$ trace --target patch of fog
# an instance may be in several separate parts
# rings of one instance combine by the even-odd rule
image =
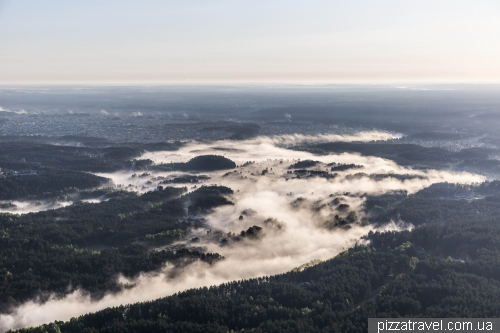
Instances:
[[[11,208],[6,208],[0,209],[0,213],[24,214],[37,212],[44,211],[52,209],[56,209],[68,206],[74,202],[68,201],[17,201],[14,200],[10,201],[1,201],[4,203],[10,203],[16,206]]]
[[[119,171],[121,172],[109,173],[95,173],[95,175],[111,179],[116,189],[122,189],[139,193],[144,193],[156,189],[159,184],[163,181],[185,173],[176,171],[174,172],[139,171]],[[163,186],[182,187],[186,186],[186,184],[160,184]],[[143,173],[147,173],[147,176],[142,176]]]
[[[57,146],[61,146],[78,147],[87,147],[81,142],[75,141],[57,142],[59,141],[51,141],[46,143],[52,145]]]
[[[83,202],[88,203],[97,203],[104,202],[110,200],[110,198],[106,198],[101,197],[97,198],[87,199],[80,200]]]
[[[331,134],[309,135],[297,134],[283,135],[279,135],[267,137],[260,137],[255,140],[272,141],[274,144],[282,146],[290,146],[295,145],[316,143],[333,142],[357,142],[380,141],[384,141],[403,137],[402,133],[393,133],[381,131],[364,131],[353,134]]]

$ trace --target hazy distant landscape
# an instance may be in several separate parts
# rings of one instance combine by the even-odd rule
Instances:
[[[499,141],[495,116],[500,106],[498,86],[417,86],[409,90],[386,86],[331,86],[309,87],[130,87],[2,88],[0,120],[1,272],[0,323],[3,331],[38,326],[21,332],[110,332],[121,326],[122,331],[162,331],[190,332],[227,330],[302,331],[335,330],[352,333],[367,326],[365,320],[351,326],[359,316],[478,317],[500,310],[490,293],[498,286],[498,245]],[[480,295],[472,304],[465,289]],[[211,311],[201,317],[208,299]]]

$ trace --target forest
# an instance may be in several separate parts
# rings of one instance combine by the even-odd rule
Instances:
[[[88,203],[78,202],[70,206],[59,209],[21,215],[0,214],[0,312],[6,312],[10,307],[37,296],[43,297],[49,293],[64,295],[80,287],[91,293],[92,297],[100,298],[106,292],[117,292],[123,287],[117,284],[116,277],[119,273],[131,278],[142,272],[157,271],[167,262],[181,267],[199,259],[210,265],[223,258],[219,254],[202,253],[197,250],[167,248],[161,251],[151,251],[152,235],[161,234],[160,245],[167,245],[177,240],[185,238],[192,226],[178,221],[186,216],[186,208],[199,214],[218,206],[233,204],[225,197],[233,192],[230,188],[214,186],[202,186],[192,192],[186,194],[187,188],[162,187],[141,195],[123,191],[114,194],[110,200],[97,203]],[[154,245],[158,245],[157,238]]]
[[[34,169],[40,167],[49,167],[77,171],[102,172],[110,172],[125,169],[129,169],[136,164],[133,160],[138,158],[146,151],[160,151],[176,150],[183,145],[179,142],[164,142],[145,144],[135,143],[116,145],[110,145],[112,144],[92,146],[60,145],[41,142],[29,141],[15,141],[11,142],[3,142],[0,148],[0,167],[3,169],[19,170],[24,169]],[[71,139],[82,140],[80,137],[73,138],[65,139],[71,141]],[[63,137],[62,142],[66,142]]]
[[[331,142],[304,146],[297,146],[295,149],[308,151],[317,154],[340,153],[348,152],[357,153],[366,156],[376,156],[392,160],[400,165],[407,166],[411,166],[424,169],[431,168],[439,169],[453,167],[458,170],[477,171],[495,173],[500,172],[499,161],[494,159],[490,159],[490,155],[497,153],[497,149],[479,147],[471,148],[465,148],[455,152],[443,148],[435,147],[426,147],[414,144],[377,142],[360,143],[340,142]]]
[[[199,183],[202,181],[210,179],[210,177],[205,175],[183,175],[169,179],[165,180],[159,183],[164,184],[168,184],[175,183],[173,184],[192,183]]]
[[[219,134],[221,139],[236,140],[243,140],[252,138],[258,135],[261,129],[260,124],[249,122],[238,122],[223,120],[216,121],[212,120],[206,120],[202,121],[197,120],[190,122],[169,124],[165,124],[166,130],[183,128],[186,132],[188,131],[196,133],[202,136],[207,133],[215,133]]]
[[[391,219],[411,222],[415,227],[411,231],[369,232],[362,242],[331,259],[309,267],[305,266],[287,273],[190,290],[153,301],[121,306],[74,318],[67,322],[57,322],[33,328],[17,330],[19,332],[262,332],[366,332],[368,317],[394,318],[405,317],[495,317],[500,311],[500,299],[497,292],[500,287],[500,225],[498,221],[500,202],[498,182],[488,182],[477,185],[438,184],[410,196],[403,191],[368,198],[367,208],[375,224]],[[455,197],[454,190],[461,194],[465,189],[484,194],[483,198],[470,201]],[[240,237],[255,237],[261,230],[253,228],[243,232]]]
[[[153,161],[146,159],[137,159],[146,151],[163,151],[176,150],[183,145],[179,142],[135,143],[114,145],[103,139],[80,136],[65,136],[47,139],[34,139],[3,142],[0,148],[0,200],[31,200],[54,199],[66,200],[70,196],[75,196],[83,199],[88,198],[89,190],[103,186],[111,180],[94,175],[88,172],[111,172],[123,170],[148,170],[152,168]],[[88,144],[88,146],[69,145],[76,142]]]
[[[232,169],[236,167],[236,163],[233,161],[223,156],[215,155],[202,155],[194,157],[185,163],[181,163],[159,164],[152,167],[153,170],[170,171],[214,171],[219,170]]]
[[[43,199],[57,196],[97,187],[104,185],[110,180],[108,179],[91,174],[83,172],[53,168],[40,168],[33,170],[34,174],[27,174],[7,176],[0,179],[0,200],[37,199]]]

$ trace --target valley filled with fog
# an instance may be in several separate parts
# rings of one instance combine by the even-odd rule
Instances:
[[[429,228],[445,228],[461,219],[453,214],[461,209],[478,212],[473,218],[491,217],[500,188],[497,178],[500,173],[499,137],[495,130],[497,98],[490,90],[455,92],[444,87],[404,89],[389,87],[364,87],[357,90],[342,86],[333,88],[323,87],[313,90],[282,87],[271,93],[262,88],[206,88],[110,89],[101,96],[93,89],[22,91],[27,98],[21,104],[18,89],[1,91],[6,97],[0,113],[0,189],[0,241],[3,260],[0,272],[3,277],[0,306],[0,329],[4,331],[77,318],[86,314],[117,306],[125,322],[130,310],[152,301],[196,288],[214,287],[310,272],[366,250],[399,257],[382,266],[384,278],[373,279],[374,289],[392,286],[396,273],[411,276],[418,262],[448,256],[452,262],[477,246],[456,242],[446,248],[419,235]],[[432,109],[446,109],[449,115],[416,107],[422,100]],[[305,289],[315,281],[311,278],[293,283]],[[134,91],[126,105],[116,106],[127,92]],[[84,96],[95,96],[97,105],[87,105]],[[483,96],[481,102],[472,98],[463,103],[466,94]],[[415,253],[425,244],[428,258]],[[370,286],[367,290],[364,301],[374,296]],[[165,102],[168,110],[158,109],[155,103]],[[452,96],[450,104],[443,104],[443,98]],[[67,95],[75,97],[70,108]],[[45,103],[46,110],[32,105]],[[481,251],[470,255],[479,260]],[[189,95],[196,97],[186,105]],[[469,122],[456,121],[461,117]]]
[[[412,225],[402,220],[391,220],[379,225],[369,224],[372,217],[364,208],[366,197],[401,191],[411,194],[435,183],[445,182],[467,184],[480,182],[480,176],[472,173],[437,170],[417,170],[410,167],[402,167],[390,160],[350,153],[318,155],[288,148],[299,144],[336,141],[357,142],[391,139],[399,134],[373,131],[356,133],[346,136],[341,135],[260,137],[242,141],[218,141],[211,143],[188,143],[178,150],[149,152],[139,158],[154,161],[152,166],[186,162],[197,156],[218,154],[235,162],[238,167],[228,170],[199,172],[121,171],[114,173],[95,173],[99,176],[111,179],[113,186],[141,193],[156,190],[158,186],[187,186],[189,191],[201,186],[213,185],[230,187],[234,192],[229,197],[233,204],[221,206],[210,211],[189,211],[178,221],[195,226],[186,236],[186,240],[173,243],[166,248],[194,247],[206,252],[221,254],[225,259],[212,266],[205,263],[195,263],[180,269],[166,263],[159,271],[141,274],[133,279],[117,276],[119,283],[128,286],[123,292],[105,295],[99,300],[93,300],[84,289],[78,289],[62,298],[51,296],[42,304],[32,300],[15,309],[12,314],[0,316],[3,327],[13,328],[36,325],[48,320],[66,320],[88,312],[122,304],[156,299],[190,288],[209,286],[235,280],[246,279],[282,273],[307,264],[315,264],[332,257],[358,242],[371,230],[399,230],[412,229]],[[168,182],[183,176],[208,176],[200,181],[177,184]],[[314,161],[314,166],[306,168],[318,175],[297,173],[296,163]],[[332,173],[332,165],[353,165],[357,168]],[[251,230],[252,235],[245,237],[240,233]],[[40,208],[53,209],[52,205]],[[397,175],[407,176],[398,180]],[[386,175],[377,178],[372,175]]]
[[[377,333],[395,328],[414,332],[436,327],[499,332],[500,318],[500,130],[500,1],[246,1],[0,1],[0,333]]]

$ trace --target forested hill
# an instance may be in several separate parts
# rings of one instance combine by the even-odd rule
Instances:
[[[413,231],[370,233],[366,238],[370,245],[354,247],[327,261],[309,268],[275,276],[228,283],[219,286],[186,291],[158,300],[113,308],[75,318],[68,322],[58,322],[36,328],[19,330],[19,332],[115,332],[341,332],[367,332],[367,317],[498,317],[500,312],[500,222],[498,218],[500,209],[500,197],[493,195],[478,200],[468,201],[451,197],[440,199],[426,195],[429,191],[414,195],[394,194],[398,201],[386,207],[385,216],[411,220],[417,225]]]
[[[223,156],[215,155],[201,155],[195,157],[191,159],[185,163],[179,163],[161,164],[153,166],[152,165],[152,169],[167,171],[175,170],[188,171],[209,171],[222,170],[236,168],[235,162]]]

